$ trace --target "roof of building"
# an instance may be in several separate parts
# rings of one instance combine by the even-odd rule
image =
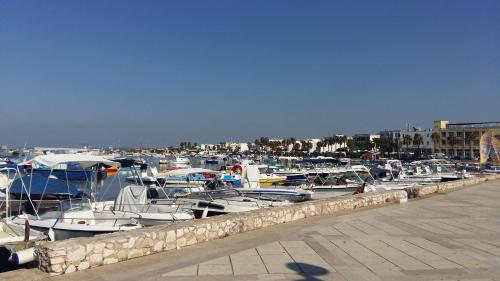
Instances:
[[[495,121],[497,122],[477,122],[459,123],[450,123],[448,124],[448,128],[459,127],[500,127],[500,121]]]

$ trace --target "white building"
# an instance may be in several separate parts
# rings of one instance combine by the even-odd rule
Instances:
[[[420,148],[424,153],[432,153],[434,150],[434,144],[432,140],[432,129],[427,129],[421,130],[423,129],[416,127],[411,128],[403,129],[398,130],[384,131],[379,134],[383,137],[387,137],[393,141],[398,141],[401,149],[406,149],[407,145],[404,144],[404,140],[405,136],[409,136],[411,140],[408,145],[408,149],[414,151]],[[416,135],[420,135],[422,139],[422,144],[416,145],[414,141]]]
[[[378,139],[381,137],[380,134],[374,134],[371,133],[367,134],[357,134],[353,135],[352,139],[356,142],[361,143],[367,143],[372,142],[375,140],[373,139]]]
[[[203,150],[207,151],[208,150],[215,150],[215,146],[217,145],[214,144],[200,144],[200,149]]]

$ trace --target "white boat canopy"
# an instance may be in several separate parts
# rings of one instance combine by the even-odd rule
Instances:
[[[112,161],[101,156],[82,154],[52,154],[50,155],[43,155],[37,156],[22,164],[32,164],[34,163],[45,166],[49,168],[55,168],[61,164],[72,163],[79,163],[81,167],[85,169],[98,164],[103,164],[108,166],[119,167],[121,166],[120,163]]]

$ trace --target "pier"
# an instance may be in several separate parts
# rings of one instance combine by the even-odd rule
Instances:
[[[291,223],[278,225],[180,249],[61,276],[50,277],[51,280],[257,280],[496,280],[500,274],[500,181],[486,182],[453,192],[400,204],[394,204],[380,208],[368,208],[342,215],[313,217]],[[1,274],[2,280],[37,280],[48,278],[47,274],[35,269],[27,269]]]

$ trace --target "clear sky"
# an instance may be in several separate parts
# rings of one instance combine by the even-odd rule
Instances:
[[[12,144],[77,146],[83,144],[125,146],[150,146],[174,144],[184,140],[202,143],[252,140],[260,136],[283,137],[320,137],[340,133],[348,134],[402,128],[406,122],[426,128],[437,118],[456,122],[500,120],[500,0],[455,1],[381,1],[298,1],[288,0],[236,1],[232,0],[126,1],[85,0],[81,1],[0,1],[0,143]]]

